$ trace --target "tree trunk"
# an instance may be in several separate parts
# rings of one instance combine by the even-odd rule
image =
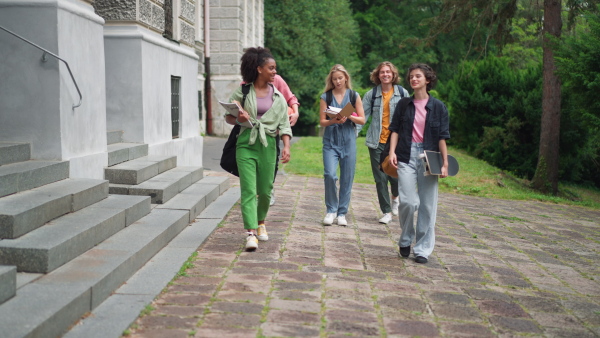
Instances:
[[[558,190],[559,152],[560,121],[561,109],[561,84],[556,72],[556,67],[554,59],[553,50],[555,42],[551,41],[551,36],[559,38],[561,34],[562,21],[561,18],[561,0],[544,0],[544,16],[543,29],[544,33],[543,42],[543,80],[542,113],[539,153],[538,162],[533,180],[533,187],[541,192],[557,194]]]

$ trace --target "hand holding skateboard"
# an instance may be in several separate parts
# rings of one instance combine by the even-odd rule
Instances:
[[[423,154],[419,155],[425,167],[424,176],[434,175],[442,175],[442,167],[443,161],[441,153],[433,151],[426,150]],[[459,165],[456,159],[451,155],[447,155],[448,166],[447,175],[450,176],[454,176],[458,173],[459,169]]]

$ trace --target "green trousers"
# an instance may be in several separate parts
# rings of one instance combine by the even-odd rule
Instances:
[[[398,187],[398,178],[390,177],[379,169],[379,164],[380,156],[385,147],[385,143],[379,143],[378,149],[373,149],[369,148],[370,158],[373,176],[375,181],[379,204],[383,214],[392,212],[391,201],[388,188],[388,182],[389,182],[393,196],[399,196]]]
[[[259,220],[261,221],[265,219],[269,209],[274,176],[276,157],[276,149],[275,138],[267,135],[267,140],[268,146],[266,147],[257,139],[253,145],[248,145],[251,129],[247,129],[238,136],[236,147],[236,160],[238,167],[241,192],[241,207],[244,226],[244,229],[257,229]]]

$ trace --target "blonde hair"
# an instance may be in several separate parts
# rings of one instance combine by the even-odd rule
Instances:
[[[349,74],[345,68],[340,64],[335,64],[331,69],[325,80],[325,87],[324,92],[326,92],[334,88],[334,85],[332,81],[332,76],[334,72],[339,71],[343,73],[345,75],[346,79],[346,88],[348,89],[352,89],[351,80],[351,78]]]
[[[372,71],[370,75],[370,79],[375,85],[379,85],[381,84],[381,80],[379,78],[379,73],[381,69],[385,66],[389,67],[393,75],[392,81],[392,85],[395,85],[399,83],[400,79],[399,73],[397,69],[392,63],[388,61],[383,61],[385,62],[382,62]]]

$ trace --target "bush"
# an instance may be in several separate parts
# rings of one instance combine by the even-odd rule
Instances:
[[[515,69],[511,64],[511,59],[491,56],[477,63],[467,62],[462,63],[462,71],[439,90],[449,108],[451,139],[448,143],[466,150],[471,154],[493,165],[527,179],[531,179],[535,173],[539,151],[542,92],[542,64],[532,64],[523,69]],[[570,62],[563,65],[562,75],[564,79],[562,97],[560,146],[560,180],[600,187],[600,168],[597,161],[600,156],[600,136],[598,132],[598,113],[595,107],[598,101],[592,98],[598,91],[586,91],[577,79],[583,77],[573,71],[566,73],[566,69],[573,69],[578,67],[580,71],[587,71],[591,86],[594,77],[589,74],[600,74],[600,68],[594,73],[593,69],[583,70],[585,58],[576,67]],[[562,56],[575,47],[572,43],[593,40],[589,39],[567,40],[562,50]],[[594,75],[599,80],[600,75]],[[568,55],[578,54],[572,52]]]
[[[449,143],[464,149],[493,165],[512,172],[522,177],[532,177],[537,163],[541,112],[541,66],[534,66],[521,70],[512,69],[508,58],[491,56],[479,62],[464,62],[461,66],[462,71],[458,73],[444,86],[440,87],[440,92],[449,107],[451,139]]]

